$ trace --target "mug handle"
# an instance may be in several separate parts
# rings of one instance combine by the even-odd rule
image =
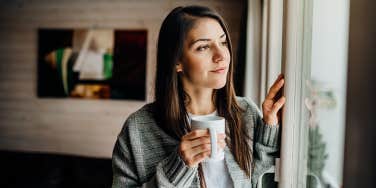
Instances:
[[[210,158],[215,158],[215,157],[217,154],[217,133],[215,128],[211,127],[210,126],[209,130],[211,142],[211,153]]]

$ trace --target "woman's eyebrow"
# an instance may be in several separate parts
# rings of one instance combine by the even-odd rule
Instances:
[[[191,47],[192,45],[200,41],[211,41],[211,39],[201,38],[202,39],[198,39],[191,42],[189,46]]]
[[[190,43],[189,46],[190,47],[197,42],[202,41],[211,41],[211,39],[204,38],[200,38],[200,39],[195,40]],[[218,38],[222,38],[226,36],[225,32],[224,34],[223,34]]]

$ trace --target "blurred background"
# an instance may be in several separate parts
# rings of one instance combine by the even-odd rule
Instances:
[[[286,84],[297,83],[302,91],[302,110],[294,115],[305,118],[300,126],[306,136],[296,137],[297,141],[302,143],[298,152],[304,153],[298,161],[304,171],[298,183],[290,187],[323,187],[332,188],[361,186],[373,188],[371,180],[375,178],[375,169],[366,168],[375,166],[375,124],[373,93],[376,89],[375,79],[376,41],[375,3],[370,0],[323,0],[303,0],[305,26],[301,24],[304,37],[302,42],[304,50],[301,63],[305,70],[297,80],[284,69],[294,67],[285,61],[286,47],[286,27],[292,24],[286,20],[286,12],[290,11],[288,4],[300,3],[296,0],[84,0],[0,0],[0,110],[0,162],[1,170],[0,187],[110,187],[112,179],[111,158],[114,143],[128,115],[153,99],[157,39],[160,26],[164,18],[174,7],[189,5],[204,5],[216,10],[227,21],[234,49],[236,95],[249,97],[260,106],[268,89],[281,71],[290,80]],[[293,102],[297,96],[291,95],[286,98]],[[277,175],[272,171],[273,182]]]
[[[218,11],[228,23],[236,54],[238,49],[240,36],[246,8],[246,1],[228,1],[206,0],[199,1],[165,0],[89,0],[65,0],[61,1],[39,0],[19,0],[0,1],[0,80],[0,160],[2,174],[8,174],[0,180],[0,187],[110,187],[112,179],[111,160],[113,145],[128,115],[148,102],[152,102],[156,57],[156,44],[160,25],[169,12],[175,7],[195,4],[208,6]]]

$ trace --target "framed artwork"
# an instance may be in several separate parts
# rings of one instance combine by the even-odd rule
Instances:
[[[146,100],[146,62],[147,30],[95,29],[38,29],[38,72],[37,87],[38,97],[43,98],[64,98],[71,97],[76,98],[109,99]]]

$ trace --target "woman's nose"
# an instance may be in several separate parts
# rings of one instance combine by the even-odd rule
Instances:
[[[216,62],[223,60],[226,54],[224,53],[226,53],[225,50],[227,50],[223,47],[219,45],[216,45],[213,53],[213,61]]]

